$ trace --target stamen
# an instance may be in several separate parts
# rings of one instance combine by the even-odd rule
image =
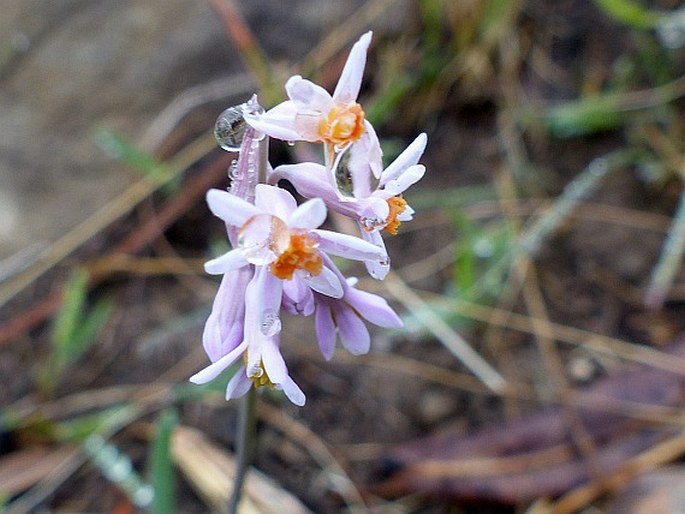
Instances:
[[[305,233],[299,233],[295,232],[290,234],[290,246],[271,264],[270,269],[273,275],[282,279],[291,279],[295,270],[300,269],[307,271],[311,275],[315,276],[320,273],[323,267],[323,260],[316,249],[317,243],[312,237]]]
[[[384,229],[392,235],[396,235],[401,223],[397,218],[401,214],[405,211],[407,204],[403,198],[396,196],[386,200],[389,206],[389,214]]]
[[[331,144],[335,147],[342,149],[350,143],[358,140],[365,131],[364,122],[365,115],[359,103],[352,103],[350,104],[339,104],[333,107],[326,118],[322,118],[319,122],[319,131],[320,139],[325,142]]]
[[[264,368],[263,362],[264,361],[260,360],[259,364],[251,370],[249,370],[248,378],[253,382],[255,388],[266,387],[270,389],[274,389],[275,385],[270,379]],[[246,367],[248,362],[247,350],[243,355],[243,360]]]

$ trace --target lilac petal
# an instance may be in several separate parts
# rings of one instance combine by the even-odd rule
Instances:
[[[324,223],[327,215],[327,210],[324,201],[320,198],[314,198],[300,205],[290,216],[287,220],[288,227],[298,228],[313,229],[318,227]]]
[[[426,170],[425,166],[419,164],[408,167],[401,175],[394,179],[386,181],[383,189],[384,193],[390,196],[395,196],[401,193],[420,180],[424,175]]]
[[[356,101],[359,93],[366,61],[367,50],[371,40],[372,32],[368,31],[353,45],[333,95],[335,102],[348,103]]]
[[[370,346],[370,336],[367,328],[359,316],[350,308],[346,306],[335,310],[335,317],[341,342],[346,349],[354,355],[359,355],[368,353]]]
[[[329,175],[324,166],[313,163],[302,163],[293,165],[283,165],[276,168],[273,175],[277,180],[284,179],[289,181],[301,195],[307,198],[321,198],[329,209],[333,210],[349,217],[358,217],[358,210],[361,205],[356,202],[342,201],[339,199],[337,190],[331,183]]]
[[[361,228],[362,237],[367,241],[379,247],[385,252],[386,258],[380,261],[376,260],[369,260],[365,261],[365,265],[370,276],[378,280],[383,280],[390,270],[390,260],[385,249],[385,245],[379,231],[373,231],[369,232]]]
[[[279,317],[279,313],[282,300],[282,293],[283,281],[279,279],[272,274],[264,267],[263,274],[263,284],[261,288],[263,297],[261,303],[263,309],[261,313],[260,324],[260,329],[265,336],[272,337],[281,331],[281,322]]]
[[[210,189],[206,195],[206,199],[209,207],[213,214],[220,218],[228,224],[233,226],[240,227],[252,216],[260,214],[260,210],[255,206],[246,201],[227,192],[215,189]]]
[[[296,201],[288,191],[282,188],[265,184],[257,184],[255,191],[255,206],[261,211],[266,212],[279,218],[284,221],[288,219],[291,214],[296,210],[297,205]]]
[[[310,276],[298,271],[300,277],[311,289],[324,295],[334,298],[341,298],[344,293],[343,287],[335,273],[324,266],[319,274],[315,276]]]
[[[288,376],[283,382],[279,384],[279,388],[283,391],[287,398],[294,404],[301,407],[305,405],[306,399],[305,395],[296,383]]]
[[[226,400],[229,400],[242,397],[247,393],[252,386],[252,382],[246,374],[246,370],[244,366],[241,366],[234,376],[229,381],[226,390],[225,396]]]
[[[347,165],[352,179],[353,193],[354,197],[359,199],[368,197],[372,194],[371,179],[372,175],[378,175],[382,169],[381,154],[378,140],[371,128],[371,131],[367,130],[356,143],[353,143],[349,151],[349,158]]]
[[[289,141],[299,140],[301,138],[295,128],[295,120],[297,113],[297,109],[295,105],[292,101],[284,101],[263,114],[246,114],[245,117],[246,122],[255,129],[271,137],[282,140]]]
[[[204,384],[214,379],[240,357],[247,347],[247,343],[244,341],[233,350],[194,375],[190,377],[189,381],[196,384]]]
[[[319,249],[329,254],[356,260],[383,260],[387,258],[387,254],[384,247],[381,248],[375,244],[367,242],[358,237],[326,230],[316,229],[310,232],[317,237],[319,244]]]
[[[369,165],[373,174],[376,179],[380,178],[383,170],[382,155],[383,155],[379,140],[374,128],[368,120],[364,120],[365,127],[365,131],[364,135],[369,142],[369,149],[368,153]]]
[[[283,293],[283,307],[290,313],[294,315],[299,315],[310,316],[314,311],[314,298],[311,289],[295,274],[292,280],[288,280],[282,281]]]
[[[279,384],[285,380],[287,376],[287,368],[284,360],[280,352],[279,346],[276,338],[269,338],[264,344],[262,348],[262,359],[265,371],[271,381],[276,384]]]
[[[289,78],[285,86],[286,92],[297,108],[299,114],[308,111],[315,113],[326,114],[333,108],[334,102],[330,94],[323,88],[308,80],[304,79],[300,75],[296,75]]]
[[[215,275],[224,274],[240,269],[248,265],[248,261],[244,257],[241,249],[235,249],[205,263],[204,268],[207,273]]]
[[[427,135],[422,133],[382,172],[380,179],[380,186],[383,187],[388,182],[397,178],[409,167],[417,164],[427,144]]]
[[[413,215],[415,212],[413,208],[412,208],[408,205],[406,205],[405,209],[402,213],[397,216],[397,220],[401,222],[411,221],[413,219]]]
[[[250,268],[246,267],[236,272],[223,276],[214,300],[211,313],[207,320],[203,333],[203,346],[211,361],[215,361],[233,349],[243,340],[243,326],[245,306],[244,302],[245,288],[253,273]]]
[[[390,307],[385,299],[377,295],[365,291],[349,288],[346,292],[344,299],[360,315],[368,321],[378,326],[386,328],[402,328],[403,322],[391,307]]]
[[[227,333],[222,333],[222,324],[220,319],[221,313],[216,312],[212,312],[206,322],[202,337],[204,349],[211,361],[214,362],[233,349],[243,340],[243,330],[242,323],[235,323],[226,327]]]
[[[321,352],[326,360],[330,360],[334,353],[336,337],[336,329],[332,314],[331,308],[325,300],[320,300],[316,302],[315,319],[315,331]]]

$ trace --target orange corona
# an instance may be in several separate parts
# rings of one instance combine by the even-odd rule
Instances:
[[[405,211],[407,204],[403,198],[399,197],[393,197],[387,200],[389,207],[389,213],[385,230],[392,235],[396,235],[401,222],[397,219],[400,214]]]
[[[319,134],[321,141],[332,144],[338,147],[344,147],[349,143],[357,141],[365,131],[364,123],[365,115],[359,103],[352,103],[350,104],[339,104],[333,107],[326,117],[321,119],[319,123]]]
[[[273,275],[281,279],[291,279],[295,270],[300,269],[304,270],[311,275],[315,276],[319,274],[323,267],[323,261],[316,248],[316,243],[313,238],[305,233],[291,233],[290,238],[290,243],[287,249],[272,263],[270,268]]]

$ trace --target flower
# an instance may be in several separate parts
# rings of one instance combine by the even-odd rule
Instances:
[[[257,184],[254,205],[225,191],[210,190],[207,195],[207,202],[213,213],[232,227],[238,227],[237,247],[223,255],[206,263],[205,270],[211,274],[225,274],[251,264],[257,266],[268,266],[271,276],[281,280],[273,280],[273,293],[269,296],[280,301],[282,282],[297,277],[314,290],[325,295],[336,297],[342,296],[342,287],[336,274],[323,265],[322,252],[357,260],[382,260],[386,255],[376,246],[356,237],[317,228],[326,220],[326,209],[323,200],[316,198],[297,206],[294,198],[286,190],[264,184]],[[274,312],[278,311],[277,304],[274,303]]]
[[[305,402],[305,395],[288,374],[285,362],[280,352],[278,333],[265,333],[260,315],[260,306],[267,302],[266,298],[272,295],[268,269],[264,266],[256,266],[254,275],[244,290],[244,332],[242,341],[228,352],[191,377],[190,381],[197,384],[203,384],[209,382],[242,357],[243,364],[229,381],[226,391],[226,400],[242,396],[253,386],[282,390],[295,405],[302,406]]]
[[[346,280],[331,261],[329,264],[339,277],[343,285],[344,293],[340,299],[333,298],[314,293],[315,311],[315,329],[320,349],[325,359],[330,360],[333,354],[336,340],[338,337],[343,345],[351,354],[358,355],[368,353],[370,346],[370,335],[362,319],[384,328],[399,328],[403,326],[402,321],[382,297],[355,288],[356,279],[352,278]]]
[[[320,142],[326,145],[325,161],[330,168],[336,155],[361,138],[363,134],[371,133],[373,138],[377,139],[373,128],[366,118],[364,112],[357,100],[361,85],[367,51],[372,35],[370,31],[365,34],[353,45],[336,87],[332,95],[320,86],[297,75],[293,76],[286,82],[285,89],[289,99],[277,105],[265,113],[247,114],[244,119],[254,128],[272,137],[288,141],[299,141]]]
[[[315,163],[304,163],[278,166],[272,173],[272,180],[288,179],[301,195],[307,198],[321,198],[330,209],[352,218],[358,222],[363,238],[385,251],[385,245],[379,232],[383,229],[393,235],[397,234],[398,229],[402,222],[412,220],[414,211],[400,195],[407,189],[422,178],[425,173],[425,166],[418,163],[427,143],[427,135],[422,133],[387,167],[381,171],[376,182],[374,168],[383,169],[375,142],[368,138],[363,139],[352,147],[344,164],[346,174],[351,182],[351,195],[347,198],[341,199],[337,187],[331,184],[325,167]],[[374,278],[383,279],[389,271],[389,258],[365,261],[369,272]]]

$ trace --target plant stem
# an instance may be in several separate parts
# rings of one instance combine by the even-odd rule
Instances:
[[[238,510],[238,506],[242,495],[243,484],[249,467],[252,461],[256,439],[256,388],[252,387],[240,401],[240,406],[236,444],[236,468],[232,494],[229,500],[227,514],[237,514]]]

